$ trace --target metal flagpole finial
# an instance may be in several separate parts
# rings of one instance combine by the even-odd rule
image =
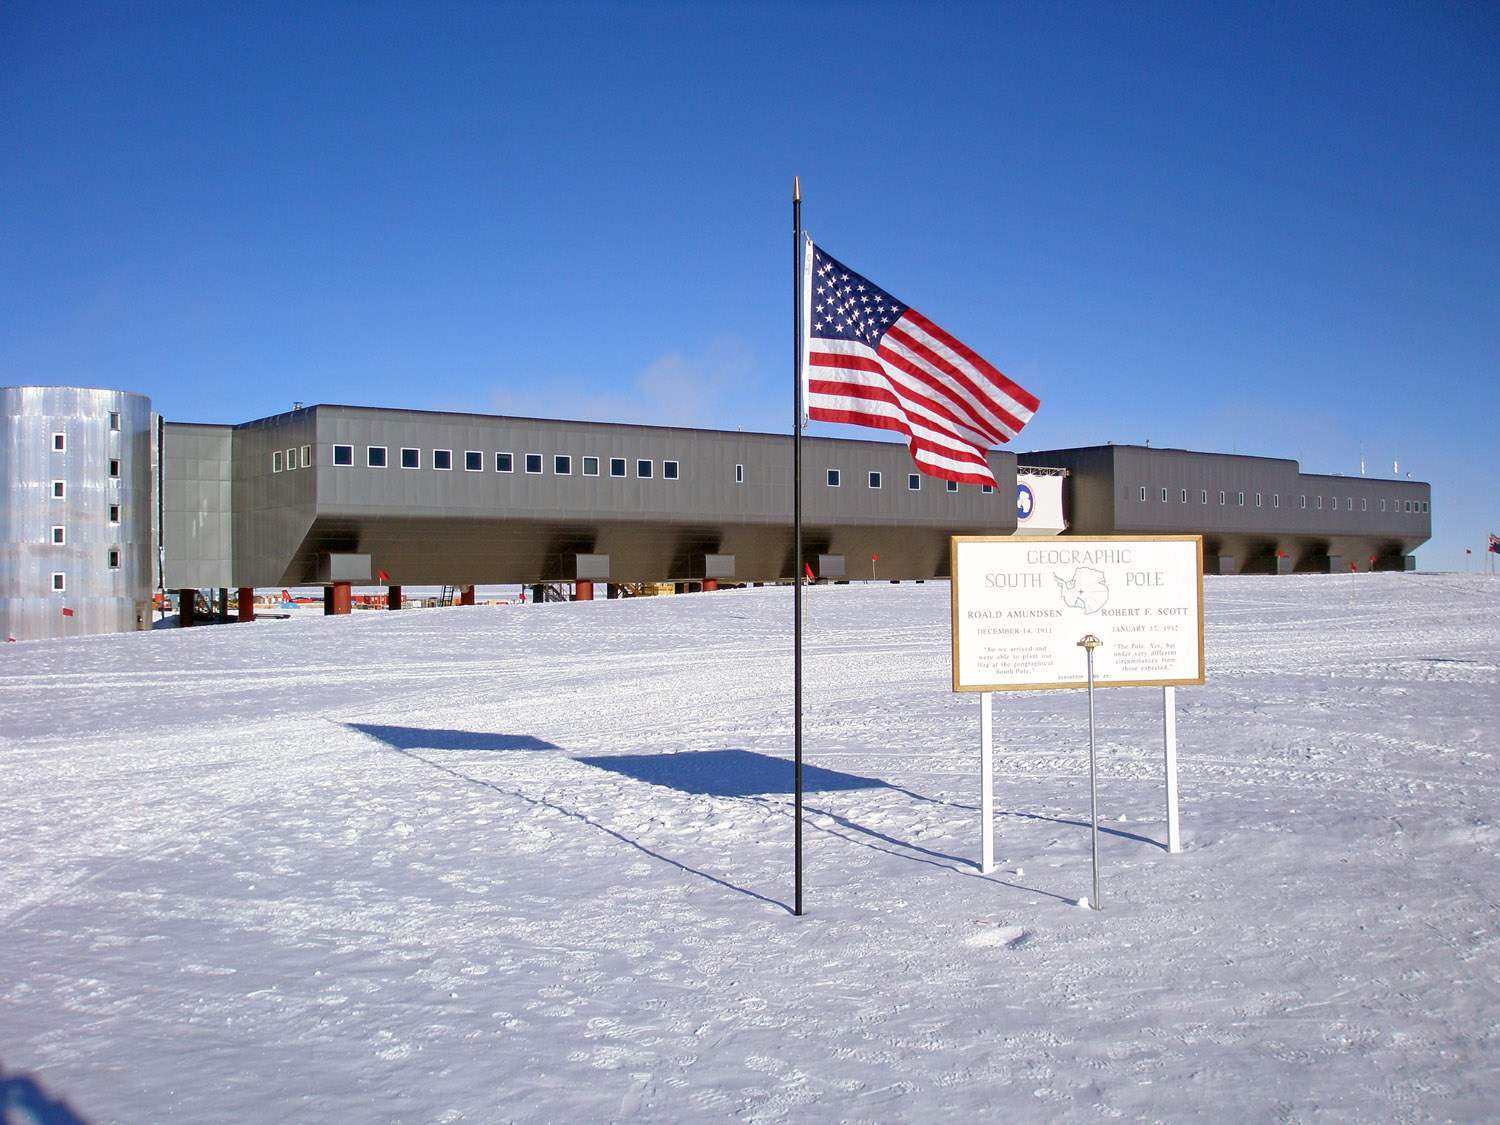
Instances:
[[[794,202],[800,202],[800,176],[794,176]]]
[[[1083,647],[1091,652],[1097,647],[1101,647],[1103,642],[1091,634],[1086,636],[1076,643],[1078,647]]]

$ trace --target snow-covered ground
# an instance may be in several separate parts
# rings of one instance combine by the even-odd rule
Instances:
[[[819,587],[808,592],[806,910],[792,917],[790,589],[764,589],[635,601],[385,612],[3,646],[0,658],[0,1120],[159,1122],[824,1121],[1481,1121],[1500,1115],[1500,761],[1500,582],[1481,575],[1376,575],[1207,580],[1208,684],[1177,689],[1184,851],[1164,851],[1159,689],[1112,689],[1098,693],[1103,911],[1075,905],[1090,889],[1085,694],[1071,691],[997,695],[998,871],[978,874],[978,697],[950,693],[947,585]]]

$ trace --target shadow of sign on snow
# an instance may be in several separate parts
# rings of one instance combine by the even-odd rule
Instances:
[[[374,738],[397,750],[504,751],[544,751],[561,749],[553,744],[530,735],[525,735],[359,723],[347,723],[348,727]]]
[[[575,761],[625,776],[691,794],[724,797],[742,797],[789,794],[793,792],[793,765],[789,760],[740,749],[725,749],[650,755],[642,754],[579,757]],[[879,779],[849,774],[803,763],[803,791],[823,792],[894,787]]]

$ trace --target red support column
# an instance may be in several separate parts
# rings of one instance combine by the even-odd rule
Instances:
[[[254,588],[238,588],[237,606],[238,610],[238,619],[242,622],[252,622],[255,618],[255,611]]]
[[[705,578],[702,583],[702,592],[715,592],[718,588],[717,580],[713,578]]]
[[[460,605],[467,606],[472,606],[476,605],[476,594],[474,585],[470,585],[463,588],[460,598]]]
[[[402,602],[402,587],[399,585],[392,585],[387,588],[387,608],[390,610],[397,610],[401,608]]]
[[[346,582],[338,582],[328,588],[325,597],[325,615],[348,615],[351,611],[351,584]]]
[[[578,579],[575,585],[575,601],[593,601],[593,584],[592,580]]]
[[[176,591],[179,617],[179,626],[184,628],[194,626],[196,622],[196,589],[180,589]]]

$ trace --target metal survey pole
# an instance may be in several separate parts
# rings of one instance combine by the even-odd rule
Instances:
[[[1094,635],[1087,635],[1076,644],[1086,649],[1088,684],[1089,737],[1091,827],[1091,847],[1093,871],[1093,896],[1090,902],[1091,907],[1096,910],[1102,909],[1100,897],[1100,881],[1098,851],[1097,780],[1095,744],[1094,673],[1094,650],[1103,643]]]
[[[981,854],[980,871],[987,874],[994,870],[993,791],[993,745],[992,692],[982,692],[981,697]]]

